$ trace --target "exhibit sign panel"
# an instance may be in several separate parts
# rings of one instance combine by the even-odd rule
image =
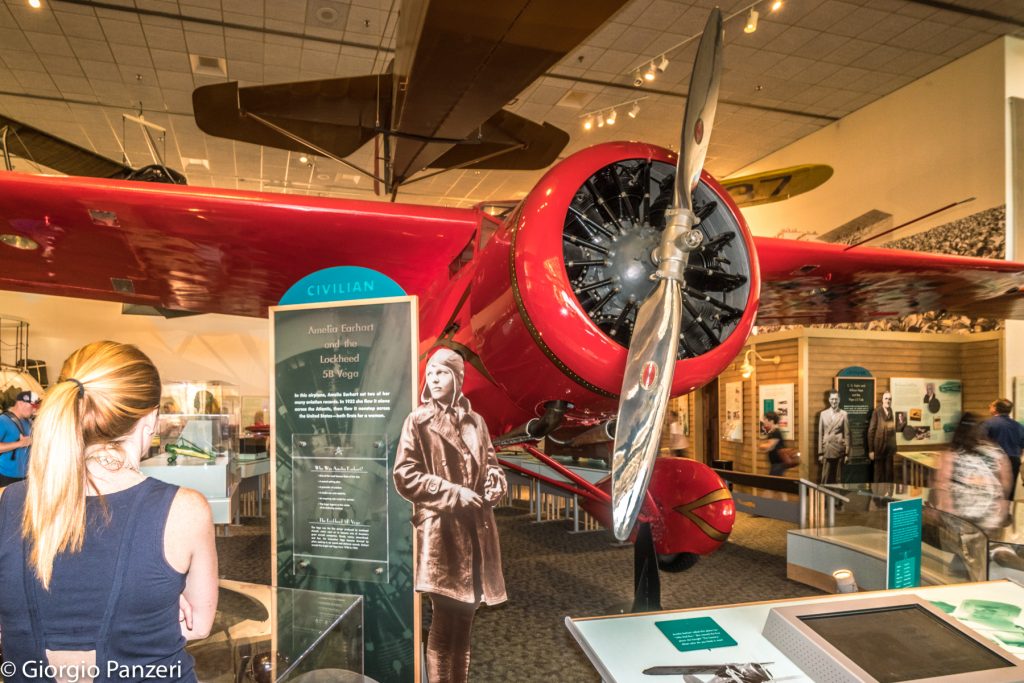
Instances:
[[[724,427],[722,431],[722,439],[727,441],[742,442],[743,436],[743,381],[729,382],[725,384],[725,400],[726,418]]]
[[[890,389],[896,424],[898,445],[925,445],[951,442],[962,412],[962,381],[957,379],[915,378],[890,378]]]
[[[759,399],[760,413],[759,418],[768,412],[773,411],[779,416],[778,426],[785,441],[793,438],[792,432],[794,415],[794,384],[789,384],[767,384],[759,386]]]
[[[851,442],[849,448],[849,464],[859,464],[868,462],[866,442],[866,435],[871,412],[874,406],[875,392],[875,379],[867,369],[857,366],[853,366],[841,369],[834,379],[834,388],[839,394],[839,407],[847,413],[849,422]]]
[[[887,589],[919,587],[921,583],[923,501],[919,498],[892,502],[888,503]]]
[[[412,577],[411,507],[396,493],[391,475],[403,420],[416,403],[417,304],[414,297],[288,305],[270,308],[273,397],[272,421],[274,473],[276,485],[273,526],[277,585],[364,596],[365,674],[379,681],[411,681],[415,679],[414,636],[419,631]]]

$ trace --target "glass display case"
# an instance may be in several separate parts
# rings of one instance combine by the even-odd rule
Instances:
[[[218,381],[195,382],[191,381],[164,382],[157,431],[150,456],[141,463],[143,473],[169,483],[197,490],[207,498],[216,524],[228,524],[238,516],[236,492],[240,476],[237,458],[239,452],[241,397],[236,386]]]
[[[370,680],[363,676],[362,596],[326,593],[223,580],[220,584],[218,608],[211,632],[207,638],[189,644],[188,650],[195,659],[197,678],[202,683],[283,683],[287,681],[346,683],[362,683]]]
[[[241,398],[238,388],[234,385],[218,381],[177,381],[164,383],[158,427],[160,453],[172,452],[177,447],[183,446],[197,453],[206,453],[209,457],[238,453],[241,418]]]

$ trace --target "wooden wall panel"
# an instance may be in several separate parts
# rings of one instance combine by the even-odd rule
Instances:
[[[799,369],[798,340],[795,338],[748,344],[729,367],[719,376],[719,424],[725,424],[725,386],[726,382],[743,381],[743,404],[744,418],[743,443],[738,443],[720,440],[719,445],[720,458],[734,461],[735,470],[764,474],[768,473],[768,461],[757,449],[760,412],[758,386],[762,384],[794,383],[794,426],[799,402],[797,379]],[[751,348],[768,360],[757,360],[753,353],[750,357],[755,369],[750,378],[743,380],[740,369],[743,363],[746,350]],[[781,363],[775,364],[770,361],[778,354]],[[791,470],[792,476],[798,476],[797,471]]]
[[[804,466],[789,471],[786,476],[815,478],[817,474],[816,433],[818,413],[827,406],[827,394],[837,373],[847,366],[863,366],[876,378],[875,404],[888,389],[890,377],[926,377],[959,378],[964,382],[964,409],[986,416],[988,404],[1000,394],[1000,338],[995,332],[977,336],[973,339],[960,336],[920,335],[809,329],[769,335],[762,341],[753,336],[744,349],[754,348],[764,357],[781,356],[779,365],[759,360],[750,379],[742,380],[740,369],[745,354],[741,352],[719,377],[719,425],[725,422],[725,384],[733,381],[744,381],[744,427],[742,444],[719,440],[719,458],[733,460],[735,470],[767,474],[768,462],[756,450],[756,440],[758,420],[757,386],[762,384],[793,383],[794,387],[793,441],[790,445],[808,444],[802,451]],[[800,368],[800,340],[807,345],[807,368]],[[807,406],[801,404],[801,381],[807,377]],[[934,450],[934,446],[900,446],[910,450]]]
[[[964,380],[963,407],[965,411],[971,412],[986,420],[989,416],[988,404],[1000,397],[1001,387],[1000,360],[1000,340],[992,339],[974,342],[967,342],[960,345],[962,376]]]

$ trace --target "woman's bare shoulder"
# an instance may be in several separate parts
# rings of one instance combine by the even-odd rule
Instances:
[[[169,523],[180,529],[194,528],[198,524],[207,524],[212,525],[212,513],[207,499],[199,492],[190,488],[180,487],[172,503],[169,518]]]

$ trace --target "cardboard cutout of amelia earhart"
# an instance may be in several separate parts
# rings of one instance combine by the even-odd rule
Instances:
[[[420,405],[405,420],[393,471],[397,491],[414,505],[413,523],[417,542],[415,589],[430,596],[432,620],[427,641],[427,671],[429,683],[462,683],[469,679],[470,635],[474,614],[481,602],[492,606],[506,601],[498,534],[492,509],[508,488],[503,471],[498,463],[486,425],[461,392],[465,369],[461,355],[443,347],[434,353],[427,364]]]

